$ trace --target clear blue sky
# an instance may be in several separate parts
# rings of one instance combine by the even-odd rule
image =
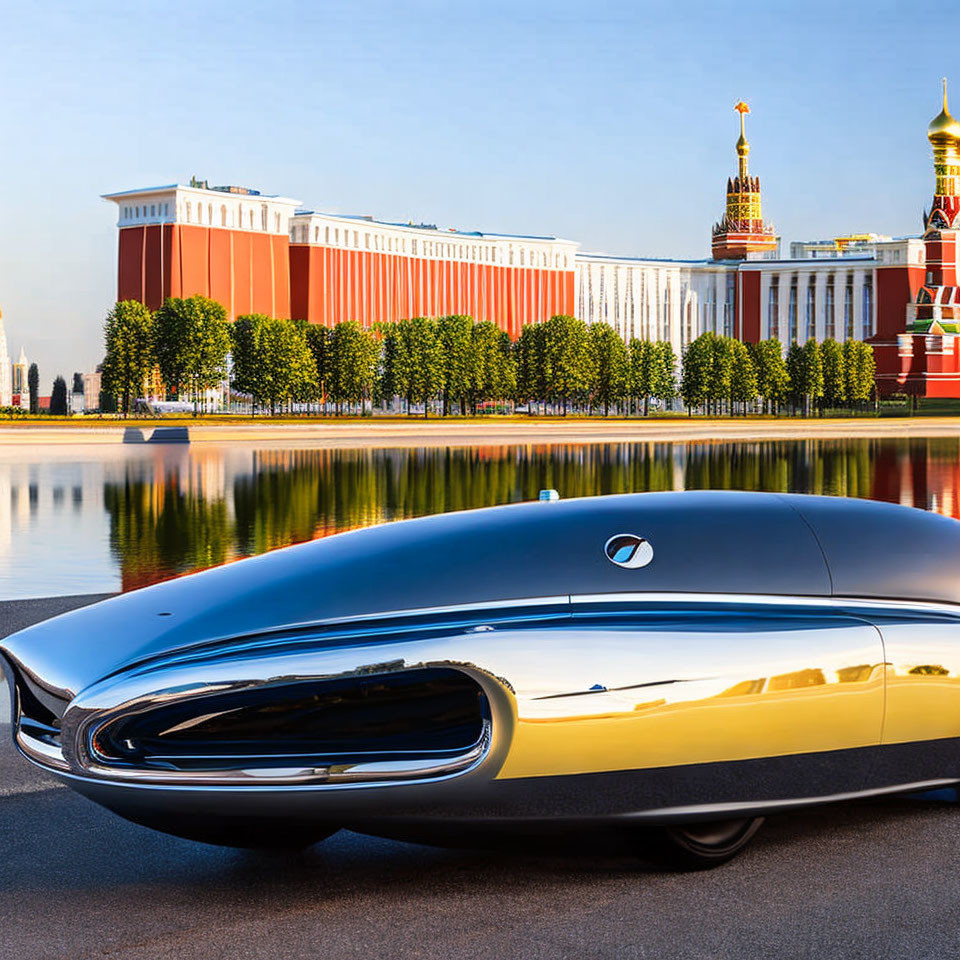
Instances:
[[[960,8],[941,2],[622,2],[407,2],[403,0],[178,2],[0,2],[0,300],[13,353],[22,344],[41,367],[42,393],[56,373],[90,368],[100,357],[100,326],[115,293],[115,207],[98,199],[100,193],[189,179],[191,174],[295,197],[311,208],[417,220],[464,228],[557,234],[613,254],[694,257],[707,255],[710,225],[722,212],[725,179],[734,169],[735,101],[750,102],[751,171],[762,178],[765,207],[786,241],[849,232],[916,233],[933,184],[925,126],[939,108],[939,77],[949,71],[952,44],[929,39],[960,36]],[[953,78],[960,115],[959,68]]]

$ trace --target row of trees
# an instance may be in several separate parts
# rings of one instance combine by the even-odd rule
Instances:
[[[688,408],[714,412],[745,410],[759,402],[772,412],[788,401],[808,414],[811,404],[833,407],[866,403],[873,388],[873,357],[871,347],[858,341],[793,344],[785,360],[776,339],[750,345],[708,332],[699,337],[684,350],[681,380],[677,383],[677,360],[670,343],[633,340],[627,345],[607,323],[587,324],[573,316],[558,315],[541,324],[526,326],[515,343],[493,323],[464,316],[417,317],[366,329],[353,320],[329,328],[257,314],[241,316],[231,325],[221,303],[199,296],[167,300],[154,314],[138,301],[118,302],[106,319],[103,389],[125,413],[154,375],[176,396],[201,403],[205,394],[229,379],[233,390],[251,399],[252,409],[269,409],[271,413],[290,405],[332,404],[338,412],[374,404],[389,406],[397,396],[411,409],[421,406],[425,417],[433,405],[445,414],[477,412],[487,402],[514,402],[534,410],[594,410],[648,413],[651,401],[666,403],[679,395]]]
[[[749,344],[708,332],[691,342],[684,352],[680,395],[688,410],[700,408],[710,413],[744,411],[759,400],[768,412],[776,412],[788,401],[797,410],[809,415],[812,404],[820,408],[859,407],[871,400],[874,388],[875,365],[872,348],[862,341],[849,340],[842,344],[830,338],[819,344],[813,338],[802,344],[793,342],[784,360],[779,340],[775,339]]]

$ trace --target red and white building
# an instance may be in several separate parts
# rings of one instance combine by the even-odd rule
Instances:
[[[550,236],[522,236],[440,229],[435,226],[303,211],[298,201],[237,187],[211,187],[200,181],[106,195],[119,207],[118,299],[139,299],[154,310],[167,298],[203,294],[224,303],[231,317],[253,312],[329,325],[351,318],[368,325],[421,315],[466,314],[495,322],[515,337],[525,324],[541,322],[558,313],[574,314],[589,322],[607,321],[625,338],[669,339],[677,352],[708,329],[750,342],[773,337],[785,345],[811,338],[862,339],[874,344],[880,392],[960,397],[960,287],[957,283],[958,231],[960,227],[960,126],[950,115],[945,105],[927,132],[935,154],[936,188],[922,237],[892,238],[871,233],[791,245],[792,258],[780,258],[780,239],[762,214],[760,180],[749,174],[744,103],[739,103],[738,173],[727,181],[725,213],[711,231],[711,259],[693,260],[618,257],[580,251],[578,243]]]

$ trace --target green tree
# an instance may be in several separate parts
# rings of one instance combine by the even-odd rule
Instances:
[[[823,372],[823,404],[827,407],[841,407],[847,402],[846,362],[843,347],[832,338],[824,339],[820,347]]]
[[[547,389],[545,371],[545,328],[543,324],[529,324],[524,326],[519,337],[514,346],[514,351],[516,374],[516,396],[518,400],[528,404],[528,413],[533,414],[534,404],[545,403],[547,395]]]
[[[610,404],[617,404],[626,396],[628,384],[629,364],[629,355],[624,341],[609,324],[601,322],[590,325],[588,329],[593,399],[603,405],[604,415],[608,414]]]
[[[262,332],[262,326],[267,317],[261,314],[239,315],[231,328],[231,352],[232,358],[231,387],[234,391],[251,396],[251,415],[255,415],[258,403],[262,401],[264,381],[260,374],[260,340]]]
[[[511,341],[508,334],[491,321],[483,321],[473,324],[470,335],[470,361],[468,377],[468,400],[475,414],[479,403],[490,400],[508,399],[514,396],[517,387],[516,364]]]
[[[355,321],[343,321],[332,329],[328,345],[326,386],[331,399],[336,403],[339,413],[343,404],[363,403],[372,393],[380,347],[375,335]]]
[[[285,319],[273,318],[260,314],[239,316],[231,329],[233,364],[232,386],[238,391],[250,394],[254,405],[269,405],[272,416],[286,402],[311,396],[316,389],[317,377],[313,355],[309,348],[304,325]]]
[[[154,363],[154,318],[148,308],[137,300],[118,301],[108,314],[104,324],[105,346],[106,353],[102,370],[102,390],[119,400],[119,408],[125,417],[129,412],[131,403],[142,390]]]
[[[821,398],[823,394],[823,369],[819,346],[815,339],[811,338],[802,346],[795,342],[791,346],[788,352],[786,364],[791,386],[791,396],[795,406],[802,408],[804,415],[809,415],[811,403]]]
[[[782,351],[782,345],[778,339],[773,338],[749,345],[757,373],[757,389],[760,396],[767,406],[768,412],[774,412],[777,407],[789,397],[790,390],[789,377]]]
[[[50,407],[50,413],[53,415],[65,416],[67,413],[67,389],[66,382],[62,376],[57,376],[54,381],[51,394]]]
[[[460,413],[466,415],[467,398],[471,388],[471,368],[473,364],[471,354],[473,343],[471,337],[473,322],[471,317],[463,315],[451,315],[442,317],[437,320],[437,336],[441,345],[443,372],[443,415],[448,416],[450,409],[450,403],[453,398],[460,402]]]
[[[555,315],[543,324],[543,345],[544,375],[547,397],[551,401],[561,403],[566,416],[569,404],[587,392],[593,380],[593,366],[586,323],[578,318],[567,315]]]
[[[676,375],[677,359],[670,341],[659,341],[654,343],[652,374],[650,395],[666,404],[677,396],[677,386]]]
[[[632,337],[628,347],[628,364],[627,393],[635,405],[641,400],[644,416],[648,413],[653,360],[653,342]]]
[[[723,402],[730,397],[732,388],[733,360],[733,345],[736,341],[729,337],[709,333],[702,335],[707,337],[708,371],[706,389],[706,396],[708,407],[714,414],[718,412]]]
[[[83,374],[79,372],[74,372],[72,384],[72,393],[84,393],[84,387]]]
[[[385,340],[383,381],[380,391],[406,398],[408,410],[412,404],[423,403],[425,419],[429,412],[429,403],[442,393],[444,386],[444,368],[441,345],[435,320],[423,317],[416,317],[390,325],[385,325],[383,329]]]
[[[306,341],[314,361],[314,368],[316,372],[317,394],[320,400],[325,400],[326,392],[326,382],[328,378],[329,347],[331,330],[325,326],[318,324],[308,324],[305,328]]]
[[[710,383],[713,370],[713,347],[712,340],[716,339],[716,335],[708,331],[689,343],[683,352],[680,388],[680,395],[689,412],[706,404],[711,395]]]
[[[227,375],[226,361],[231,345],[230,330],[225,308],[216,301],[197,295],[186,299],[168,298],[155,314],[153,331],[154,356],[166,389],[179,398],[184,390],[193,398],[195,413],[202,394],[223,382]]]
[[[731,360],[731,368],[729,400],[732,413],[737,402],[743,404],[746,413],[746,405],[754,402],[758,394],[756,367],[751,353],[743,342],[732,340],[730,344]]]
[[[870,344],[856,340],[847,340],[843,346],[847,402],[860,407],[869,401],[874,390],[876,370],[874,353]]]
[[[39,379],[38,367],[36,363],[31,363],[28,370],[28,382],[30,413],[35,414],[38,412]]]

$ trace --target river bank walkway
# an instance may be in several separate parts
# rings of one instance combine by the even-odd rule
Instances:
[[[190,443],[360,448],[613,443],[714,442],[746,442],[768,440],[883,438],[960,438],[960,417],[812,418],[660,418],[642,419],[534,417],[449,419],[426,420],[410,418],[303,420],[206,418],[147,421],[94,420],[41,422],[35,421],[0,423],[0,447],[123,443],[131,427],[142,431],[148,439],[154,427],[188,426]]]

